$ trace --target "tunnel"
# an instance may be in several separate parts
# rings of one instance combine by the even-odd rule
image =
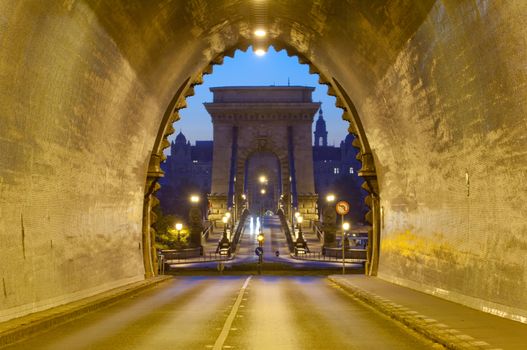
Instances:
[[[351,133],[356,134],[370,214],[373,258],[367,274],[512,319],[527,320],[527,132],[527,1],[515,0],[504,2],[484,0],[347,0],[187,0],[125,0],[105,1],[89,0],[31,1],[0,1],[0,242],[2,291],[0,295],[0,322],[83,298],[156,275],[151,244],[152,214],[166,139],[192,91],[223,59],[239,49],[274,47],[300,59],[336,99]],[[264,28],[268,36],[256,39],[253,31]]]

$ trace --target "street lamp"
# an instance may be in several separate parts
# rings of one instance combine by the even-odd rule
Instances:
[[[261,189],[260,192],[263,196],[264,195],[266,194],[266,190],[265,189]]]
[[[349,231],[350,227],[350,225],[348,222],[344,222],[342,225],[343,232],[342,237],[342,243],[341,241],[342,249],[342,274],[345,274],[345,242],[346,232]]]
[[[180,241],[180,233],[182,229],[183,226],[182,223],[176,223],[175,227],[177,231],[177,240]]]
[[[296,217],[298,232],[297,241],[303,241],[302,228],[303,217],[299,215],[299,216]]]
[[[335,195],[333,194],[328,194],[326,197],[326,201],[330,203],[335,201]]]
[[[190,199],[191,203],[198,203],[200,199],[201,198],[197,195],[191,195]]]
[[[265,175],[261,175],[259,178],[259,182],[262,184],[268,183],[266,182],[268,181],[266,176]]]
[[[301,237],[302,235],[301,226],[302,228],[303,217],[299,215],[299,216],[296,217],[298,231],[299,231],[298,237]]]
[[[223,236],[222,241],[225,237],[226,238],[228,239],[227,234],[227,224],[229,220],[230,219],[226,216],[223,216],[222,219],[223,225],[224,223]]]

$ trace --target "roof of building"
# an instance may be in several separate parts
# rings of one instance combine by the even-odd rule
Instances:
[[[187,140],[183,133],[181,132],[183,131],[180,131],[175,140],[175,142],[179,144],[183,144],[187,142]]]

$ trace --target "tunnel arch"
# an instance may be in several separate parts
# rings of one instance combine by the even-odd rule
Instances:
[[[348,132],[355,136],[353,146],[359,150],[358,159],[363,165],[358,174],[365,180],[363,187],[369,194],[364,203],[370,208],[365,219],[372,227],[369,231],[368,259],[365,272],[369,275],[376,275],[380,250],[380,219],[379,192],[373,156],[359,114],[356,109],[348,94],[335,78],[328,78],[309,60],[305,56],[290,45],[275,39],[261,43],[257,47],[249,40],[243,40],[223,52],[218,53],[213,60],[203,66],[194,78],[187,78],[177,91],[164,114],[156,139],[151,156],[145,189],[145,200],[143,222],[143,240],[148,248],[148,242],[154,242],[154,230],[152,226],[155,222],[155,215],[152,209],[160,203],[153,194],[161,187],[157,183],[162,174],[160,163],[166,158],[162,152],[171,146],[168,137],[175,132],[172,124],[180,119],[177,111],[186,107],[186,98],[194,95],[194,87],[203,83],[203,75],[213,74],[213,66],[222,64],[225,56],[233,58],[237,50],[245,52],[250,46],[268,49],[272,46],[278,51],[285,50],[289,56],[296,56],[300,64],[309,65],[309,74],[317,74],[319,78],[319,84],[328,86],[327,94],[336,98],[335,105],[343,111],[342,118],[348,125]],[[144,252],[145,270],[151,269],[151,276],[155,275],[157,270],[156,256],[153,247]],[[282,153],[271,145],[265,149],[277,156],[280,162],[282,172],[288,168],[287,163],[283,163],[283,159],[287,159],[287,154],[278,155]],[[253,149],[241,155],[236,168],[241,169],[239,162],[247,160],[249,156],[259,151]],[[236,178],[244,178],[243,174],[236,172]]]

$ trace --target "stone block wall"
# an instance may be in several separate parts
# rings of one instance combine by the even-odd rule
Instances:
[[[527,136],[527,43],[527,3],[522,1],[501,2],[485,1],[438,1],[431,9],[426,19],[411,39],[402,46],[391,66],[383,74],[359,105],[366,132],[373,148],[379,179],[383,215],[379,277],[519,320],[527,320],[527,216]]]

